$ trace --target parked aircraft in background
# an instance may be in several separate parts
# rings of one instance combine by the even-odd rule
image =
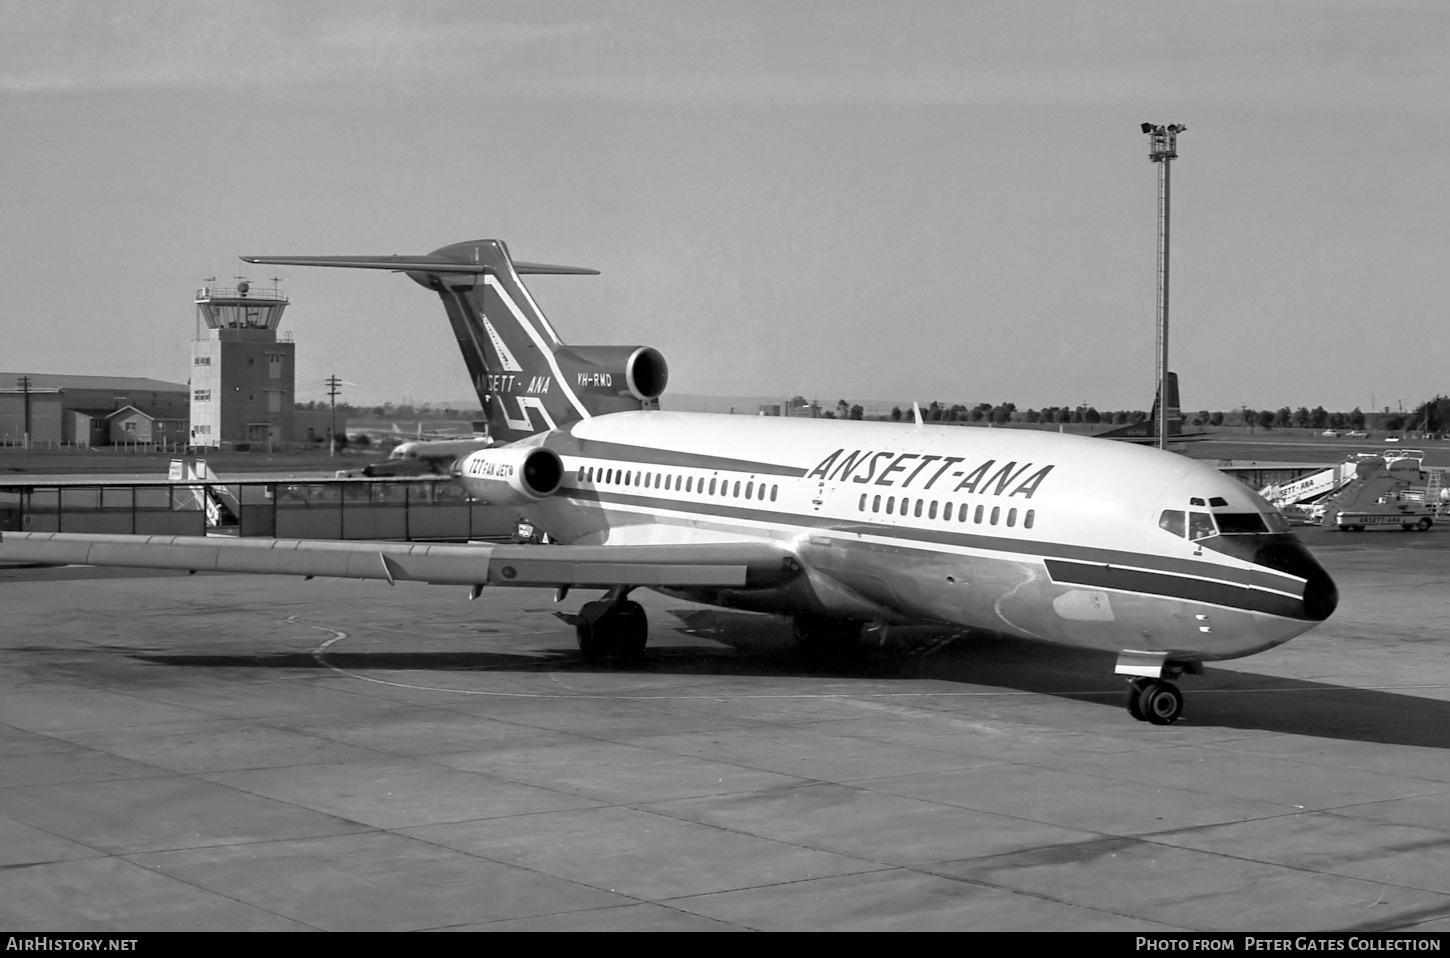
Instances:
[[[424,430],[423,421],[419,420],[414,431],[410,432],[406,430],[398,423],[391,423],[391,436],[395,439],[406,441],[439,441],[454,440],[467,437],[473,434],[462,426],[455,430]]]
[[[444,476],[449,475],[460,458],[470,453],[490,446],[492,442],[487,436],[482,437],[429,440],[411,440],[400,443],[392,449],[387,457],[363,468],[362,475],[370,477],[437,475]]]
[[[562,343],[523,284],[520,275],[594,271],[512,261],[502,241],[477,239],[418,256],[243,256],[250,263],[399,270],[440,296],[498,446],[467,452],[454,467],[459,482],[478,499],[517,507],[561,546],[504,546],[4,533],[0,559],[449,582],[479,590],[490,585],[600,587],[608,591],[571,616],[583,655],[642,655],[648,631],[644,610],[628,596],[640,586],[720,606],[791,616],[799,640],[830,649],[851,645],[865,623],[926,623],[1110,652],[1130,681],[1124,701],[1132,716],[1165,725],[1180,717],[1184,700],[1171,679],[1201,671],[1203,663],[1249,655],[1287,641],[1330,615],[1338,602],[1334,582],[1262,498],[1208,465],[1150,448],[1045,432],[663,412],[648,409],[667,385],[665,358],[648,347],[571,347]]]
[[[1161,398],[1155,389],[1155,397],[1148,419],[1093,434],[1094,438],[1103,438],[1148,445],[1156,444],[1159,439],[1158,418],[1160,414]],[[1167,437],[1171,440],[1170,449],[1187,442],[1200,441],[1207,438],[1207,433],[1183,434],[1183,419],[1180,409],[1178,375],[1170,371],[1167,376],[1169,402],[1167,406]]]

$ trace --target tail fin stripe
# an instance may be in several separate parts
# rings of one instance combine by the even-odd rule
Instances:
[[[521,372],[523,368],[486,315],[482,315],[482,320],[486,331],[498,355],[503,369],[509,372]]]
[[[581,402],[559,367],[551,345],[544,341],[540,334],[522,313],[506,289],[491,275],[485,275],[485,284],[494,288],[500,299],[510,311],[519,325],[535,343],[552,372],[555,380],[573,405],[582,419],[591,418],[591,414]]]
[[[544,314],[539,308],[528,289],[521,281],[518,266],[505,255],[494,267],[491,277],[495,282],[496,289],[506,292],[517,301],[522,298],[532,310],[532,318],[538,322],[533,328],[540,329],[550,342],[551,351],[561,345],[561,341]]]
[[[554,346],[559,346],[562,342],[545,315],[534,300],[531,293],[523,283],[518,281],[514,283],[519,290],[548,336],[552,339]]]
[[[557,429],[557,424],[549,414],[545,404],[536,397],[518,397],[518,402],[521,419],[515,419],[510,415],[507,403],[504,396],[496,396],[507,425],[512,429],[530,433],[538,431],[537,427],[532,423],[529,413],[531,409],[538,412],[549,430]]]

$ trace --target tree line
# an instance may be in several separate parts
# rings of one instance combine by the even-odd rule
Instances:
[[[1255,409],[1247,406],[1225,411],[1182,411],[1184,425],[1199,427],[1240,426],[1270,430],[1275,428],[1379,430],[1392,431],[1410,430],[1433,433],[1450,432],[1450,397],[1437,395],[1407,412],[1366,413],[1358,407],[1347,412],[1326,410],[1323,406],[1273,409]],[[1014,403],[980,403],[971,407],[934,401],[922,408],[923,419],[929,422],[1022,423],[1127,425],[1147,421],[1151,415],[1145,410],[1100,411],[1088,405],[1018,409]],[[896,405],[887,417],[892,421],[913,421],[911,412]],[[849,406],[841,399],[836,409],[848,408],[853,413],[848,417],[823,413],[824,418],[861,418],[859,405]]]
[[[1245,407],[1223,411],[1183,411],[1184,424],[1196,427],[1242,426],[1271,430],[1275,428],[1380,430],[1391,431],[1411,430],[1434,433],[1450,432],[1450,397],[1438,395],[1405,412],[1366,413],[1357,407],[1347,412],[1330,411],[1321,406],[1292,408],[1287,405],[1276,410]],[[1100,411],[1089,405],[1018,409],[1015,403],[980,403],[970,406],[933,401],[922,407],[925,422],[1127,425],[1147,421],[1149,413],[1143,410]],[[338,401],[337,411],[350,416],[370,415],[380,419],[440,419],[470,421],[485,418],[481,409],[387,403],[368,407]],[[791,410],[810,406],[810,414],[828,419],[859,420],[867,418],[912,421],[912,413],[896,405],[887,416],[866,417],[863,405],[840,399],[832,408],[796,395],[790,402]],[[326,400],[295,404],[299,409],[328,409]]]

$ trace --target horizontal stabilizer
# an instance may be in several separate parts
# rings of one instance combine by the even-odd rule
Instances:
[[[349,256],[241,256],[242,261],[257,264],[373,269],[407,272],[438,273],[482,273],[488,271],[489,264],[456,260],[435,254],[421,255]],[[520,274],[598,275],[599,271],[595,269],[536,263],[513,262],[514,270]]]

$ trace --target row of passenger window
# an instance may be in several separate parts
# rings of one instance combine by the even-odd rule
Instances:
[[[858,506],[859,511],[866,512],[870,498],[870,512],[904,516],[911,515],[917,518],[937,519],[940,511],[941,521],[953,521],[954,503],[903,497],[888,496],[884,498],[880,495],[870,496],[862,493]],[[1019,511],[1015,506],[1005,510],[1005,523],[1002,507],[993,505],[989,510],[983,505],[976,505],[974,510],[968,502],[955,508],[957,522],[996,525],[1002,523],[1009,527],[1016,527]],[[1022,528],[1032,529],[1035,521],[1035,510],[1027,509],[1022,514]]]
[[[589,466],[579,468],[578,476],[580,483],[591,482],[607,485],[623,486],[728,497],[761,500],[777,501],[778,485],[750,480],[734,480],[700,476]]]

